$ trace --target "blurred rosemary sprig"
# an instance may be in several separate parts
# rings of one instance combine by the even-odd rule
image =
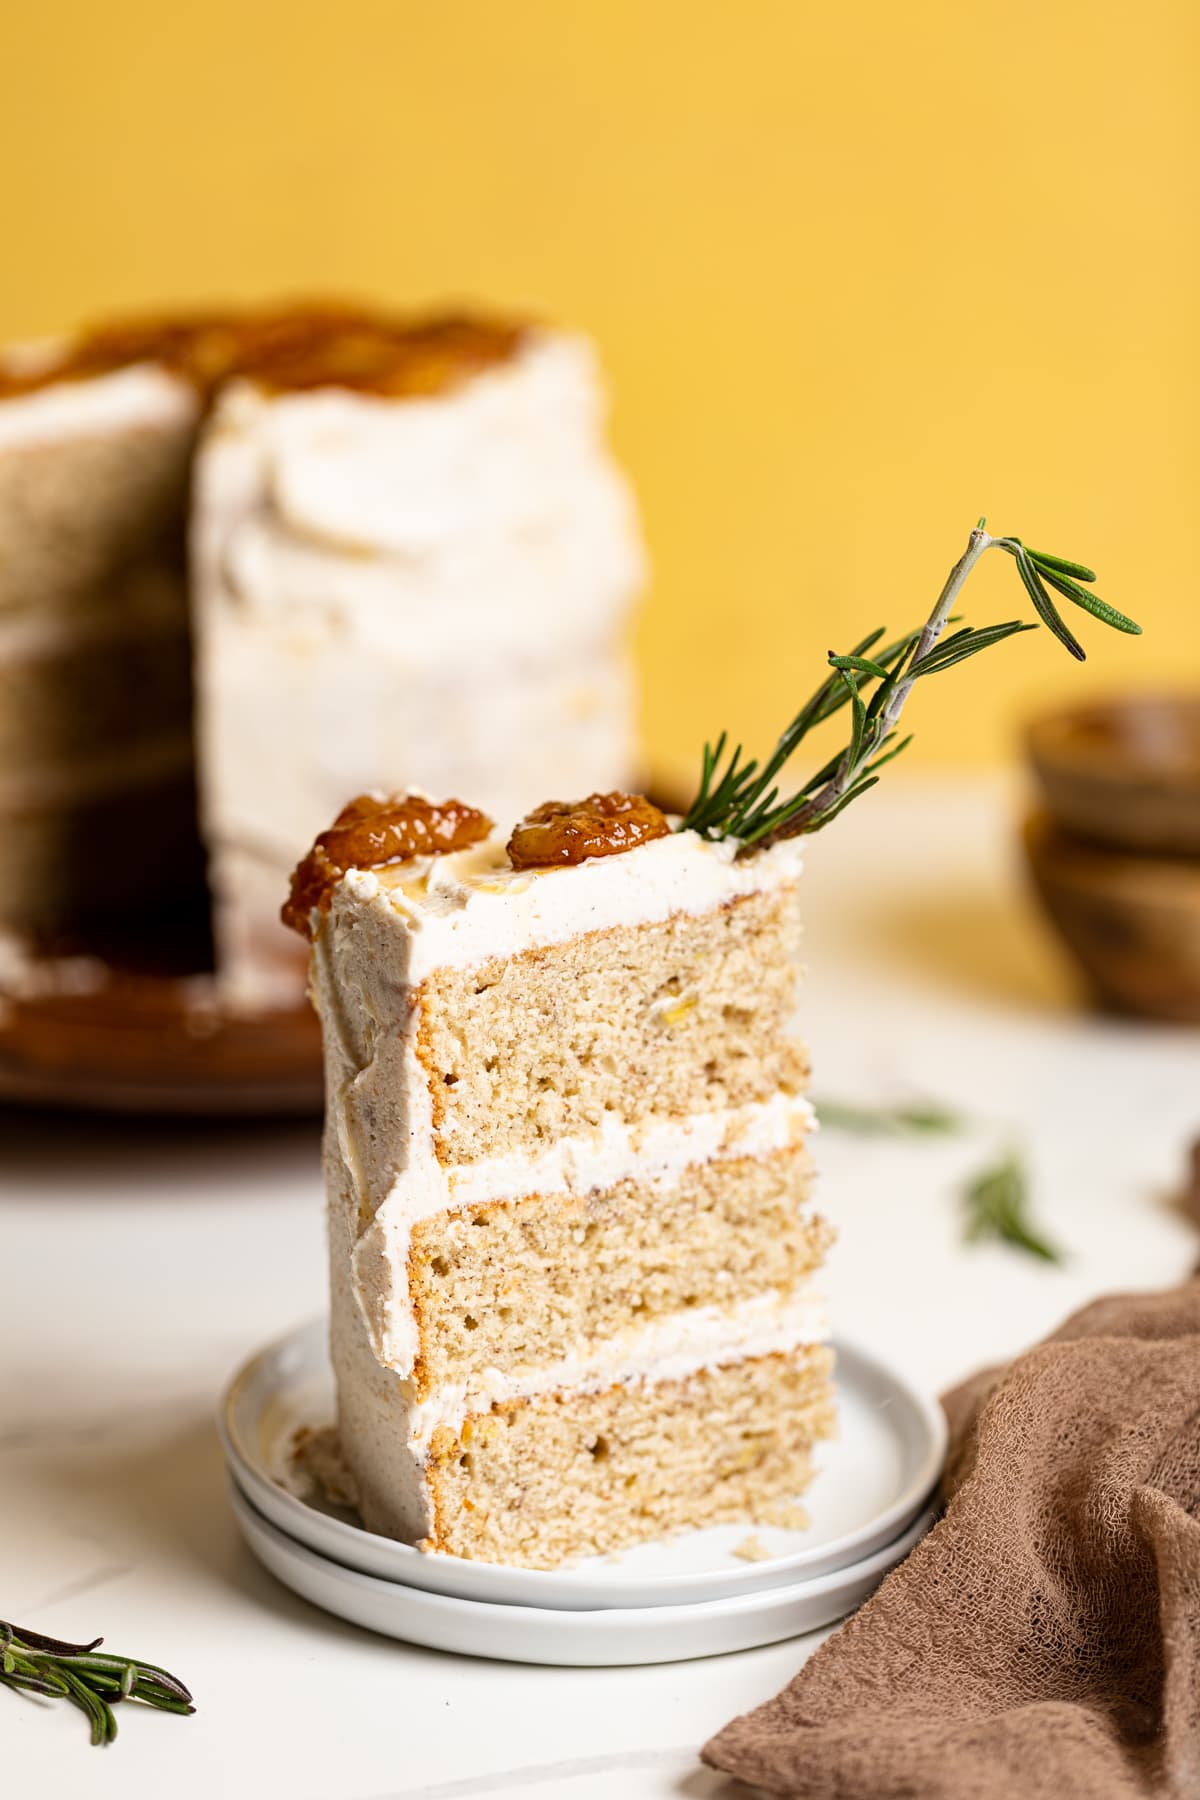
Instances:
[[[81,1645],[66,1643],[0,1620],[0,1685],[49,1698],[65,1699],[85,1713],[90,1722],[92,1745],[106,1745],[118,1736],[114,1705],[131,1699],[159,1710],[185,1715],[195,1712],[191,1694],[181,1681],[162,1668],[130,1658],[95,1654],[103,1638]]]
[[[1047,1262],[1062,1262],[1062,1252],[1039,1232],[1031,1218],[1028,1172],[1015,1151],[1010,1151],[998,1162],[980,1172],[967,1186],[963,1195],[965,1210],[964,1236],[968,1242],[997,1239]]]
[[[964,1241],[971,1243],[993,1240],[1002,1242],[1044,1261],[1061,1263],[1063,1253],[1043,1236],[1032,1220],[1028,1170],[1016,1149],[1009,1149],[1004,1156],[972,1176],[961,1191]],[[970,1121],[935,1102],[879,1106],[814,1097],[813,1104],[819,1123],[825,1128],[861,1136],[902,1136],[923,1137],[957,1134],[969,1128]]]
[[[980,627],[964,626],[944,637],[956,597],[974,566],[988,549],[997,548],[1012,556],[1038,618],[1079,661],[1086,654],[1060,614],[1051,590],[1115,629],[1137,635],[1142,628],[1089,590],[1096,573],[1082,564],[1027,548],[1018,537],[991,537],[980,518],[925,624],[877,650],[886,633],[882,626],[865,637],[847,654],[827,653],[831,672],[785,728],[765,763],[745,759],[741,744],[727,752],[727,733],[705,746],[698,792],[680,825],[713,839],[734,838],[743,849],[822,828],[879,779],[879,771],[912,741],[896,733],[900,713],[917,683],[1036,625],[1016,620]],[[848,705],[850,710],[849,742],[811,775],[798,792],[780,801],[779,781],[783,768],[810,731]]]
[[[827,1128],[865,1136],[894,1135],[928,1135],[953,1134],[963,1129],[964,1120],[951,1111],[931,1103],[904,1104],[893,1106],[872,1106],[825,1098],[814,1098],[813,1103],[820,1124]]]

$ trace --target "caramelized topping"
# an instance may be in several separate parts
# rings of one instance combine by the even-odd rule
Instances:
[[[526,328],[511,322],[451,316],[414,320],[331,311],[322,316],[310,314],[306,330],[260,331],[249,343],[237,371],[275,391],[299,391],[331,386],[395,398],[434,395],[449,391],[475,375],[514,356]]]
[[[227,310],[136,319],[91,329],[75,337],[59,354],[26,369],[0,362],[0,398],[14,397],[62,380],[87,379],[145,362],[156,363],[192,382],[205,396],[222,381],[242,375],[277,393],[332,387],[398,398],[442,393],[516,354],[527,327],[512,321],[451,315],[424,318],[406,317],[325,300],[256,313]]]
[[[578,864],[589,858],[619,854],[667,834],[670,828],[664,814],[643,796],[614,792],[593,795],[576,803],[546,802],[534,810],[515,829],[506,849],[515,870]]]
[[[142,363],[155,363],[181,376],[205,392],[228,374],[236,361],[241,325],[235,313],[215,311],[211,313],[180,314],[169,317],[144,317],[93,328],[72,338],[59,353],[26,367],[0,362],[0,399],[28,393],[57,382],[100,376]]]
[[[483,813],[454,799],[437,804],[417,795],[397,794],[381,799],[362,794],[345,806],[331,827],[319,835],[310,851],[293,873],[289,896],[280,912],[283,923],[311,940],[313,909],[327,913],[336,882],[351,868],[370,869],[416,857],[438,855],[466,848],[488,836],[493,824]]]

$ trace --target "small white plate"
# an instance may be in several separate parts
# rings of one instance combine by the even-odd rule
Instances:
[[[933,1523],[934,1509],[922,1513],[899,1540],[858,1563],[816,1579],[706,1602],[587,1610],[496,1604],[438,1594],[348,1569],[288,1537],[261,1514],[231,1481],[230,1494],[234,1514],[251,1551],[283,1584],[322,1609],[381,1634],[442,1651],[510,1661],[582,1667],[614,1666],[685,1660],[759,1647],[821,1628],[847,1615],[867,1598],[888,1571],[908,1553]]]
[[[254,1507],[288,1536],[349,1570],[460,1599],[558,1609],[632,1608],[716,1600],[821,1577],[860,1562],[893,1542],[927,1504],[945,1458],[946,1426],[940,1406],[866,1352],[842,1341],[836,1345],[841,1435],[817,1450],[818,1474],[802,1501],[812,1522],[806,1531],[762,1526],[752,1528],[770,1558],[747,1563],[732,1554],[752,1531],[749,1521],[687,1532],[607,1558],[593,1557],[554,1572],[512,1568],[430,1552],[364,1530],[354,1516],[302,1492],[288,1457],[298,1427],[327,1425],[335,1414],[324,1321],[313,1321],[265,1348],[243,1366],[224,1395],[218,1422],[231,1473]]]

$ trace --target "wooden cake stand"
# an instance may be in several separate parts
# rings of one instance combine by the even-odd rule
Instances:
[[[320,1112],[323,1093],[319,1026],[307,1001],[291,1010],[244,1016],[223,1012],[215,1000],[206,903],[197,903],[139,924],[135,941],[99,932],[50,943],[11,994],[0,994],[0,1100],[33,1105],[142,1114],[207,1116],[306,1115]]]

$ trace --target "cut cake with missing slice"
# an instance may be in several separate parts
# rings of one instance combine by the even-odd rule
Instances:
[[[368,1528],[462,1556],[543,1568],[693,1526],[762,1515],[807,1487],[813,1444],[833,1431],[832,1351],[813,1277],[834,1234],[812,1205],[806,1056],[791,1033],[800,855],[794,842],[748,854],[669,827],[646,801],[593,796],[590,836],[520,827],[509,842],[470,808],[408,796],[355,802],[299,869],[285,916],[313,937],[312,988],[325,1039],[333,1355],[341,1446]]]
[[[536,800],[546,765],[568,783],[630,781],[637,758],[629,619],[645,570],[633,497],[605,442],[603,385],[592,346],[576,333],[524,318],[448,313],[420,317],[353,303],[316,302],[119,321],[38,345],[0,347],[0,951],[2,989],[52,940],[155,914],[168,948],[190,948],[180,917],[212,918],[219,1006],[237,1014],[289,1010],[303,1001],[304,959],[278,922],[279,895],[296,857],[345,796],[367,780],[414,778],[475,793],[508,817]]]

